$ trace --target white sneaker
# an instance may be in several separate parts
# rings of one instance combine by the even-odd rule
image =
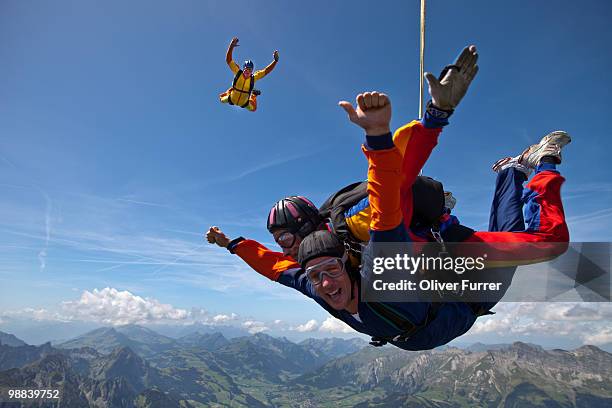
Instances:
[[[531,168],[519,163],[520,155],[515,157],[509,157],[503,158],[494,163],[492,167],[493,171],[498,172],[498,173],[510,167],[516,168],[518,170],[524,173],[528,178],[533,170]]]
[[[571,142],[571,138],[565,131],[554,131],[543,137],[540,142],[529,147],[518,157],[518,163],[533,169],[539,165],[542,158],[546,156],[554,158],[557,164],[561,164],[561,149],[566,145]]]

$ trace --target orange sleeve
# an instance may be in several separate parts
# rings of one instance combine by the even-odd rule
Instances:
[[[368,193],[371,212],[370,230],[377,231],[384,231],[393,229],[402,223],[402,212],[400,202],[400,189],[402,181],[401,172],[402,160],[402,156],[397,147],[383,150],[369,150],[364,146],[362,149],[368,160]]]
[[[262,275],[272,280],[277,281],[282,273],[291,269],[300,268],[300,265],[292,257],[286,256],[279,252],[272,251],[256,241],[247,239],[240,242],[233,248],[233,252],[246,262],[250,267]]]

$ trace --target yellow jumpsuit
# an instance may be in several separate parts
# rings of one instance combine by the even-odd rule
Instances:
[[[251,76],[245,77],[237,63],[230,59],[227,63],[235,77],[235,83],[225,92],[219,95],[221,103],[228,103],[243,107],[250,111],[255,111],[257,107],[256,95],[252,93],[253,86],[257,80],[261,79],[271,72],[276,64],[275,60],[263,70],[255,71]],[[251,80],[254,83],[251,85]]]

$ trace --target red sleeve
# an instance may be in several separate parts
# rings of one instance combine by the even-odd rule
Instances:
[[[401,193],[401,206],[404,223],[408,229],[412,220],[413,206],[412,187],[417,177],[430,156],[432,151],[437,144],[442,128],[425,128],[420,121],[413,121],[397,129],[393,137],[394,143],[399,150],[403,157],[401,168],[402,180],[400,189]]]
[[[272,251],[256,241],[247,239],[238,243],[233,249],[233,252],[246,262],[250,267],[262,275],[272,280],[277,281],[282,273],[291,269],[300,268],[300,266],[292,257],[286,256],[279,252]]]

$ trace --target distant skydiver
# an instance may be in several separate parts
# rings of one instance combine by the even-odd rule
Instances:
[[[274,59],[264,70],[260,70],[253,72],[254,66],[252,60],[246,60],[241,70],[237,63],[233,61],[232,53],[234,48],[238,46],[239,39],[234,37],[230,43],[226,55],[226,62],[235,76],[231,87],[226,91],[219,95],[221,103],[226,103],[239,106],[253,112],[257,110],[257,97],[261,92],[253,88],[256,82],[261,79],[271,72],[276,65],[279,59],[279,55],[277,49],[273,54]]]
[[[491,305],[470,304],[458,302],[440,304],[426,303],[409,303],[373,304],[360,301],[359,270],[346,262],[345,246],[332,234],[325,231],[311,232],[322,225],[315,206],[301,197],[292,197],[278,202],[271,212],[268,222],[275,239],[283,249],[284,255],[267,249],[257,242],[240,238],[231,240],[215,226],[208,231],[207,239],[236,253],[258,272],[284,285],[292,287],[312,298],[330,313],[358,331],[372,336],[379,344],[389,342],[408,350],[429,349],[446,343],[467,331],[478,316],[486,312]],[[448,122],[447,118],[463,96],[477,70],[475,48],[471,47],[468,60],[450,70],[462,75],[447,75],[441,83],[428,78],[433,101],[429,106],[421,126],[412,125],[409,139],[401,143],[401,135],[406,133],[406,126],[396,132],[395,147],[388,131],[391,112],[390,103],[386,95],[375,92],[358,95],[358,110],[346,102],[341,103],[351,120],[366,130],[365,153],[370,163],[368,190],[371,241],[408,241],[415,233],[407,229],[406,215],[412,212],[405,200],[405,186],[413,182],[425,160],[407,159],[414,147],[426,159],[436,143],[440,128]],[[497,164],[495,170],[499,171],[496,194],[507,190],[511,193],[492,207],[494,212],[505,206],[511,209],[521,202],[520,191],[525,177],[519,170],[529,171],[535,167],[537,174],[528,186],[533,192],[527,198],[527,208],[537,211],[528,221],[527,232],[486,236],[487,232],[469,234],[475,241],[518,242],[529,241],[562,242],[568,239],[560,197],[560,186],[563,179],[554,169],[554,163],[560,163],[560,148],[570,140],[564,132],[555,132],[517,157]],[[491,218],[493,232],[505,228],[524,231],[523,217],[501,211]],[[295,261],[295,247],[301,243],[298,258],[301,265]],[[283,216],[286,228],[279,224]],[[389,309],[396,318],[388,318]],[[436,106],[445,106],[446,113]],[[402,158],[402,147],[406,150]]]

